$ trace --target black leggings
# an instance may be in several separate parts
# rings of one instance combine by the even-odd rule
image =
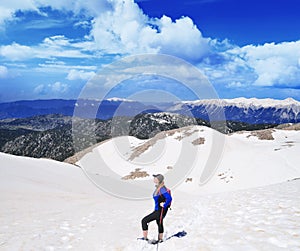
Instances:
[[[154,211],[148,215],[143,218],[142,221],[142,228],[144,231],[148,230],[148,223],[150,223],[152,221],[156,220],[157,226],[158,224],[158,229],[159,233],[163,233],[164,232],[163,223],[163,219],[166,215],[167,214],[168,208],[166,209],[160,209],[156,211]]]

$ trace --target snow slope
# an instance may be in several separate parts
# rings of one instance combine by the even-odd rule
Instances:
[[[130,146],[121,144],[118,155],[112,141],[107,141],[82,158],[77,164],[89,163],[92,167],[96,156],[105,156],[105,162],[112,164],[116,173],[121,177],[139,166],[148,173],[175,171],[174,156],[182,142],[187,145],[200,137],[206,139],[190,146],[200,150],[200,156],[194,168],[186,175],[193,181],[184,182],[172,190],[174,200],[165,220],[165,232],[166,236],[183,229],[189,234],[181,239],[171,239],[159,245],[159,250],[296,250],[300,250],[300,180],[284,181],[299,177],[299,133],[295,131],[286,131],[276,130],[273,134],[274,140],[260,140],[255,136],[247,137],[251,133],[234,134],[225,138],[224,152],[220,159],[219,165],[211,180],[201,186],[196,182],[201,171],[200,163],[208,163],[205,159],[209,153],[211,140],[221,136],[208,128],[191,127],[167,133],[150,142],[129,138]],[[111,196],[96,187],[85,175],[81,169],[72,165],[49,160],[18,157],[0,153],[0,250],[155,250],[157,248],[135,239],[141,235],[140,220],[153,209],[153,200],[126,200]],[[156,225],[152,223],[149,229],[149,237],[156,237]],[[157,156],[155,161],[149,162],[150,157]],[[167,169],[165,165],[173,165],[173,169]],[[145,176],[142,180],[152,179]],[[136,149],[144,151],[138,154]]]
[[[86,170],[91,178],[96,180],[99,175],[108,175],[108,171],[102,167],[106,165],[115,174],[113,178],[120,179],[138,168],[150,175],[136,180],[151,180],[152,174],[159,173],[171,176],[176,171],[186,168],[183,179],[190,179],[178,187],[178,190],[201,193],[222,192],[274,184],[300,177],[299,159],[300,145],[300,132],[293,130],[269,130],[254,132],[242,132],[229,135],[224,135],[210,128],[202,126],[192,126],[166,132],[162,132],[149,140],[139,140],[133,137],[120,137],[105,142],[83,157],[77,164]],[[212,177],[206,184],[204,179],[199,179],[209,169]],[[259,139],[260,135],[271,137],[269,140]],[[197,139],[203,139],[202,144],[194,144]],[[177,183],[169,180],[169,186],[176,186]],[[179,160],[183,154],[186,158],[185,163]],[[191,162],[189,166],[188,159]]]

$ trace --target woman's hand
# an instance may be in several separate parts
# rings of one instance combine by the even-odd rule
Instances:
[[[164,206],[164,202],[161,202],[160,205],[163,209]]]

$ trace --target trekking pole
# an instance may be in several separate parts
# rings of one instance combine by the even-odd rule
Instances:
[[[156,251],[158,251],[159,239],[159,232],[158,235],[158,239],[157,244]]]

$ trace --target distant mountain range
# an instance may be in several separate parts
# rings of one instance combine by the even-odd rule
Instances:
[[[251,99],[217,100],[208,100],[173,103],[164,103],[157,105],[146,105],[135,101],[116,99],[110,99],[100,102],[92,100],[46,100],[22,101],[0,104],[0,151],[12,154],[39,158],[43,157],[55,159],[61,161],[71,156],[76,152],[88,148],[94,144],[113,137],[128,135],[143,139],[151,138],[160,132],[180,128],[191,125],[202,125],[211,127],[225,134],[243,130],[251,131],[275,127],[281,124],[300,122],[300,103],[292,99],[287,99],[282,101],[267,99],[263,100]],[[73,136],[74,127],[80,139],[74,148]],[[221,112],[224,111],[227,120],[222,122]],[[220,121],[210,121],[209,117],[218,118],[219,115]],[[75,108],[75,116],[73,116]]]
[[[113,98],[102,101],[90,100],[45,100],[19,101],[7,103],[0,103],[0,119],[17,118],[24,118],[41,115],[59,114],[66,116],[73,116],[75,109],[75,116],[83,118],[96,118],[106,120],[116,116],[120,117],[125,116],[132,117],[142,113],[170,112],[205,120],[224,120],[224,113],[226,120],[232,121],[243,122],[251,124],[272,124],[295,123],[300,122],[300,102],[290,98],[284,100],[262,99],[250,98],[252,99],[240,98],[234,99],[186,101],[174,103],[144,104],[140,102],[123,99]]]
[[[239,98],[235,99],[211,100],[188,101],[171,108],[172,112],[177,112],[183,115],[186,111],[192,113],[196,118],[208,119],[206,110],[213,114],[223,108],[226,120],[232,121],[245,122],[251,124],[261,124],[265,123],[272,124],[297,123],[300,122],[300,102],[290,98],[284,100],[264,99],[259,99],[253,98],[249,99],[243,98]]]

